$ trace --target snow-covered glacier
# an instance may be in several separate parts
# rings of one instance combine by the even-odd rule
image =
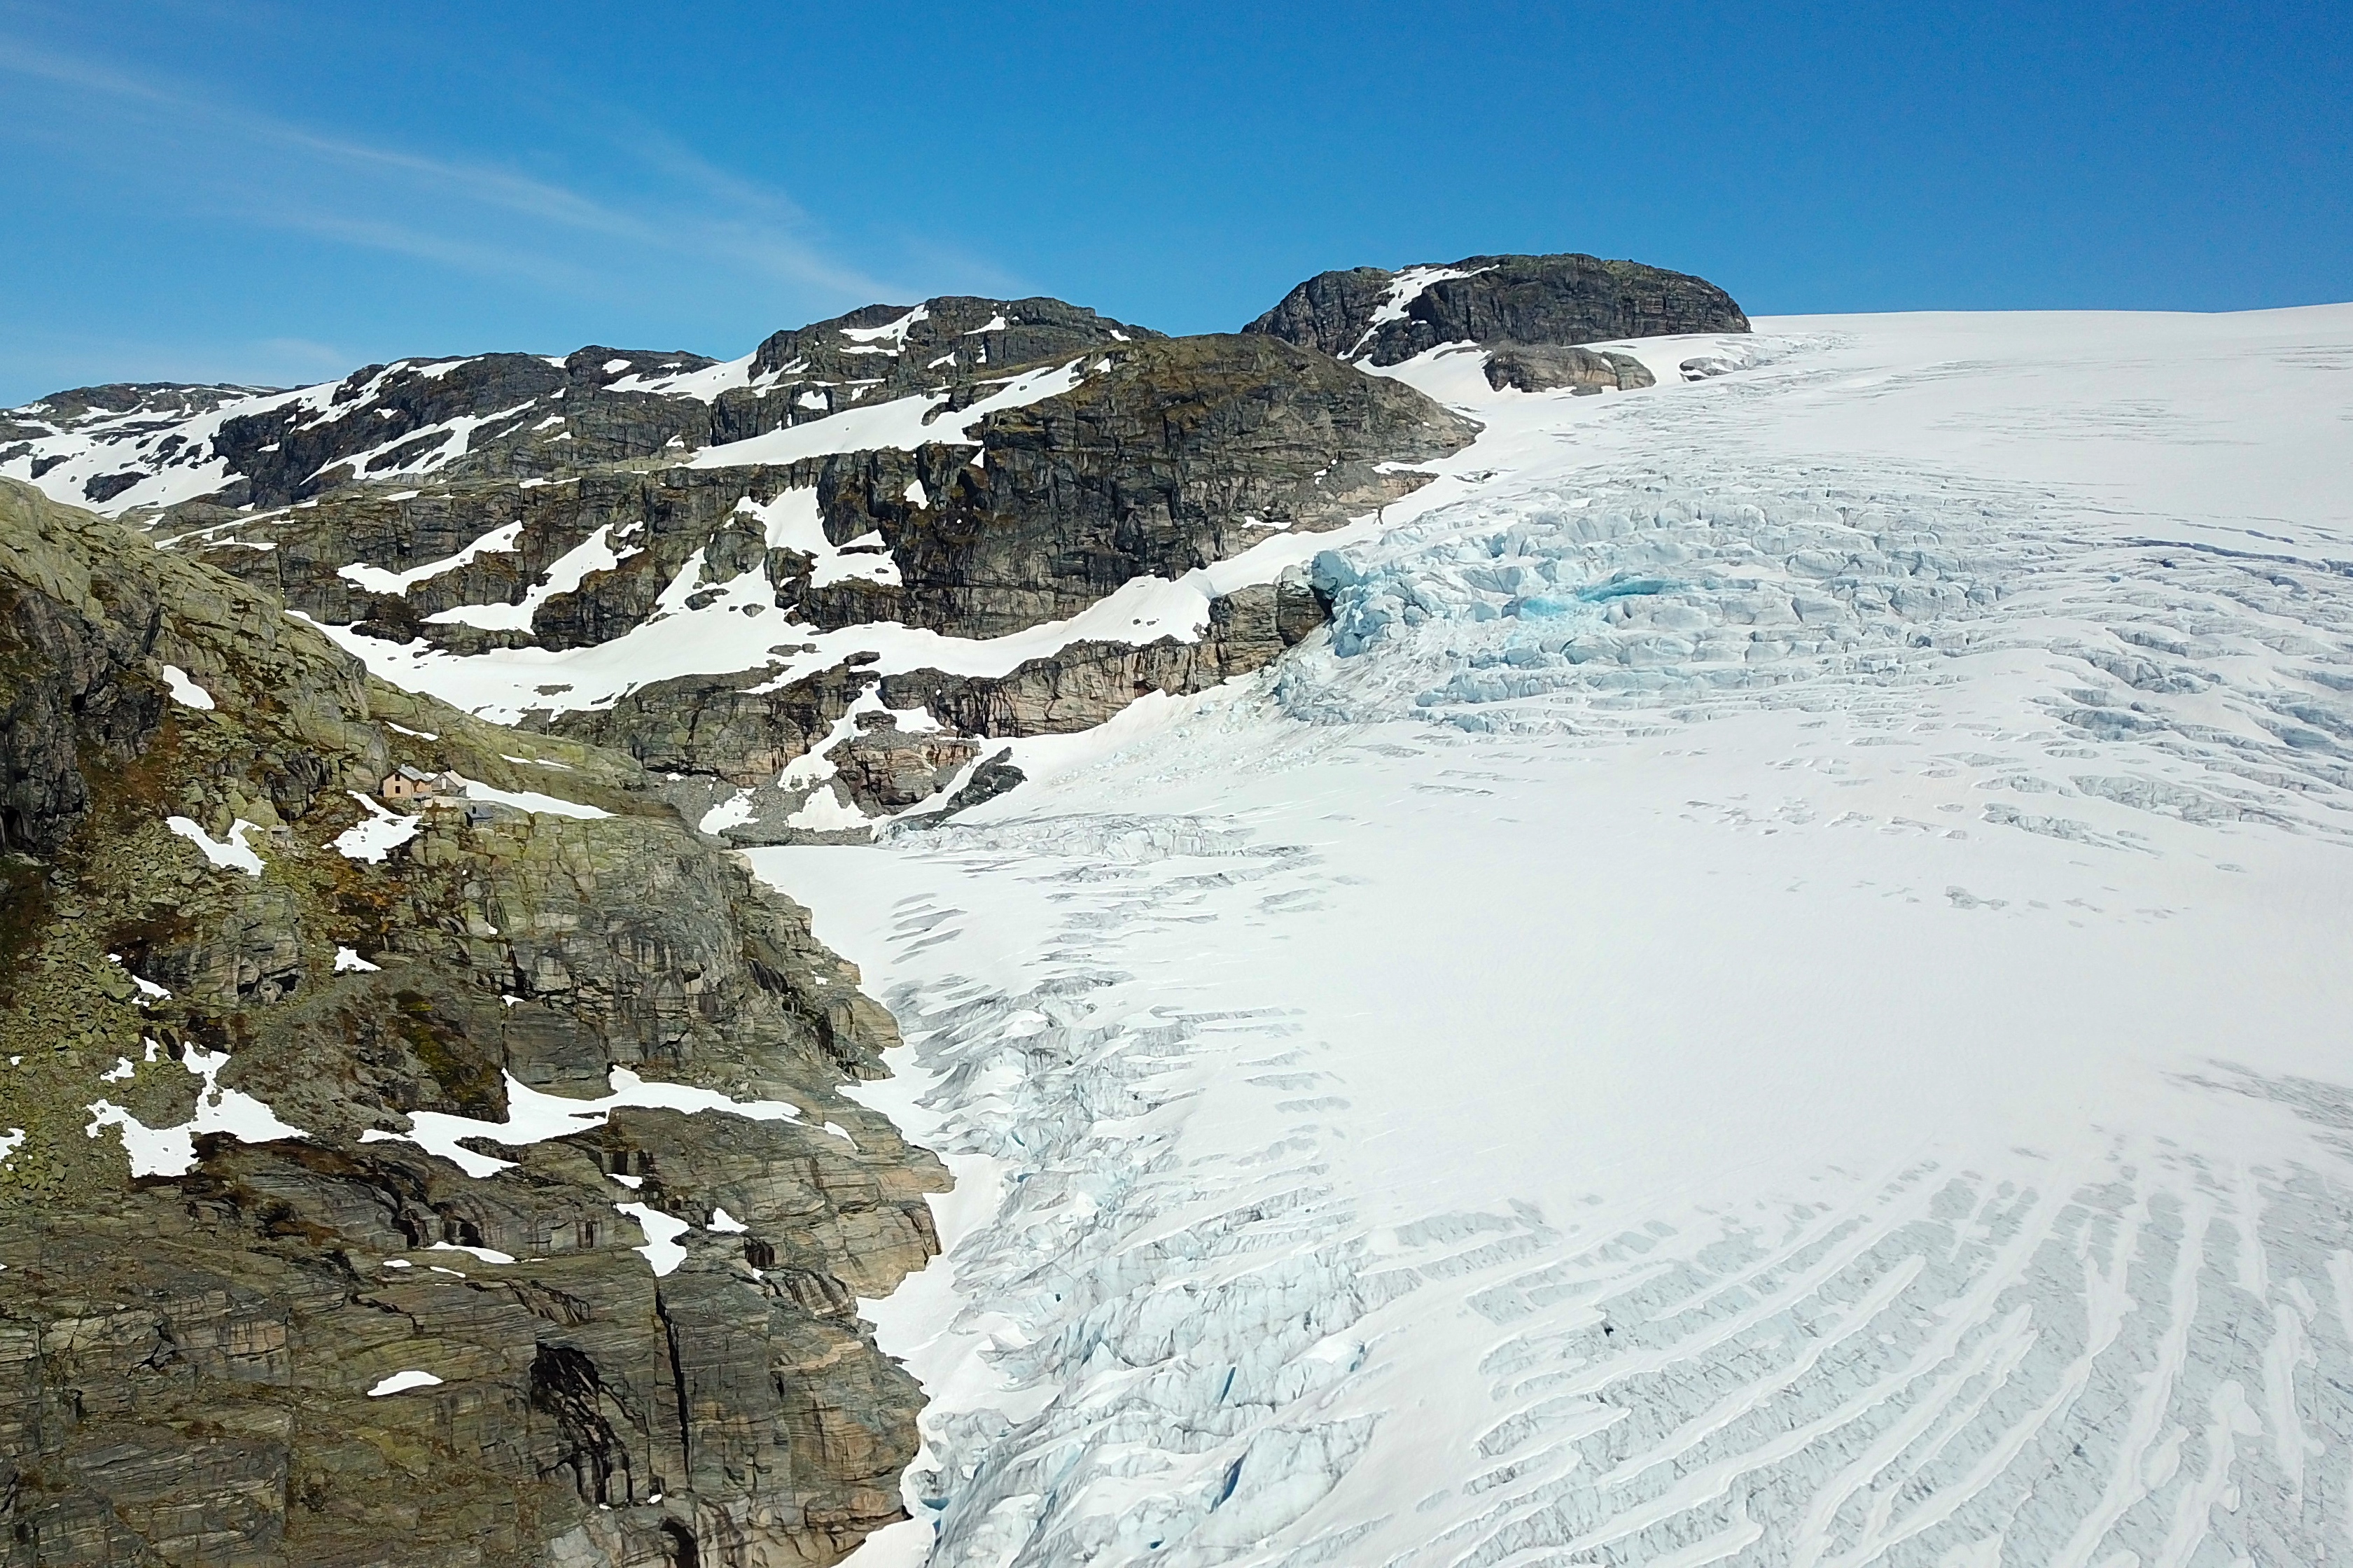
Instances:
[[[940,1260],[867,1311],[931,1393],[905,1523],[868,1543],[864,1568],[1131,1563],[2166,1567],[2353,1562],[2353,307],[2227,316],[2015,315],[1763,320],[1755,337],[1632,342],[1661,384],[1593,398],[1490,391],[1477,349],[1441,349],[1388,370],[1476,416],[1486,432],[1417,495],[1334,536],[1314,568],[1335,605],[1332,627],[1262,674],[1187,700],[1147,699],[1095,733],[1014,742],[1027,784],[945,825],[865,847],[754,851],[901,1017],[900,1077],[862,1091],[952,1163]]]

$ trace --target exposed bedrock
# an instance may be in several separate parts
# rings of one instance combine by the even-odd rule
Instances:
[[[1077,613],[1137,576],[1171,578],[1240,552],[1281,531],[1327,529],[1410,492],[1429,477],[1399,466],[1445,456],[1470,443],[1476,427],[1412,389],[1278,342],[1228,335],[1174,339],[1121,352],[1105,370],[1060,396],[988,416],[975,430],[986,446],[982,464],[968,448],[924,448],[919,475],[928,504],[913,504],[891,481],[838,488],[827,501],[828,531],[838,539],[873,530],[889,544],[905,585],[901,595],[908,622],[971,637],[996,637]]]
[[[920,713],[946,732],[900,728],[891,711],[862,714],[860,733],[826,752],[855,804],[871,816],[900,811],[945,786],[983,748],[969,740],[1074,732],[1103,722],[1143,695],[1189,693],[1264,667],[1324,624],[1328,610],[1303,569],[1293,568],[1273,584],[1254,585],[1212,601],[1206,635],[1193,642],[1168,637],[1145,645],[1083,639],[994,677],[952,674],[930,668],[879,676],[860,662],[839,666],[769,690],[757,671],[684,678],[641,687],[608,709],[569,712],[543,721],[550,732],[630,752],[652,773],[707,775],[733,787],[757,788],[825,741],[836,724],[870,693],[900,714]],[[775,836],[756,829],[733,836],[764,843]]]
[[[531,353],[496,353],[457,361],[411,361],[364,367],[340,383],[320,408],[303,402],[227,419],[212,445],[243,485],[231,504],[280,505],[432,463],[435,477],[542,478],[592,464],[652,456],[671,446],[699,447],[710,439],[710,409],[702,402],[628,388],[648,375],[698,370],[712,363],[701,355],[587,347],[556,362]],[[458,456],[440,457],[454,437]]]
[[[382,684],[264,594],[17,486],[0,484],[0,668],[13,678],[5,731],[8,837],[0,868],[0,1131],[17,1130],[0,1163],[0,1563],[524,1565],[824,1564],[899,1513],[895,1477],[914,1449],[918,1390],[857,1322],[856,1299],[883,1294],[935,1248],[924,1196],[944,1173],[839,1087],[876,1073],[893,1026],[793,905],[685,826],[630,761],[553,737],[517,735]],[[624,1101],[507,1143],[487,1134],[428,1153],[434,1114],[503,1125],[535,1091]],[[489,795],[419,807],[355,802],[399,762],[565,808],[521,810]],[[352,829],[391,820],[373,861],[350,854]],[[659,1094],[699,1096],[692,1112],[642,1102]]]
[[[977,442],[829,454],[779,466],[593,469],[554,483],[459,482],[407,493],[350,489],[237,529],[233,539],[185,541],[211,564],[275,587],[306,615],[399,641],[422,637],[462,651],[506,643],[560,648],[604,642],[644,622],[692,557],[702,556],[699,582],[713,587],[755,567],[768,573],[776,602],[822,629],[892,619],[965,637],[991,637],[1075,614],[1139,575],[1176,578],[1284,531],[1325,529],[1409,492],[1428,479],[1406,466],[1461,449],[1476,429],[1412,389],[1269,339],[1225,335],[1120,345],[1071,392],[985,416],[971,432]],[[837,547],[872,536],[887,548],[899,582],[818,581],[807,551],[773,545],[760,511],[793,489],[811,490],[825,541]],[[575,568],[510,629],[482,629],[448,617],[465,605],[519,605],[567,558]]]
[[[881,698],[891,708],[925,708],[935,720],[966,734],[994,738],[1076,732],[1104,721],[1139,696],[1155,692],[1179,696],[1262,668],[1324,623],[1325,607],[1296,568],[1276,584],[1248,588],[1212,602],[1209,633],[1197,643],[1166,638],[1144,646],[1103,642],[1076,643],[1050,657],[1027,661],[1002,677],[972,677],[922,670],[887,677],[881,683]]]
[[[781,467],[595,468],[547,484],[470,479],[405,493],[357,489],[335,492],[307,507],[239,525],[235,543],[189,537],[176,546],[227,572],[277,590],[292,607],[316,619],[397,642],[423,638],[460,652],[498,646],[583,647],[607,641],[643,623],[690,559],[705,555],[713,584],[767,563],[761,521],[742,510],[793,489],[819,486],[828,459]],[[521,605],[561,562],[582,552],[571,586],[541,595],[516,626],[493,629],[438,617],[468,605]]]
[[[1462,449],[1477,427],[1410,387],[1264,333],[1166,339],[1057,300],[944,297],[909,307],[876,305],[772,338],[740,363],[593,347],[557,362],[522,354],[393,363],[229,423],[221,439],[230,465],[286,503],[254,511],[190,501],[154,522],[171,550],[275,592],[303,616],[448,656],[591,647],[706,611],[725,616],[732,660],[761,657],[735,616],[774,615],[767,668],[703,672],[638,688],[600,710],[539,715],[531,722],[619,746],[659,770],[758,792],[754,816],[797,813],[820,784],[840,805],[807,833],[857,832],[849,810],[886,815],[957,784],[988,738],[1096,723],[1143,691],[1187,691],[1267,662],[1286,644],[1271,627],[1279,599],[1293,641],[1321,613],[1304,588],[1261,585],[1214,608],[1206,644],[1139,648],[1092,638],[992,679],[960,677],[921,731],[869,712],[846,740],[832,730],[874,680],[853,661],[769,691],[776,664],[807,652],[808,635],[892,624],[984,641],[1077,616],[1140,577],[1172,581],[1285,535],[1325,530],[1374,511],[1429,481],[1421,464]],[[693,448],[891,402],[897,411],[871,428],[892,443],[853,451],[766,445],[778,461],[724,463]],[[554,665],[535,695],[554,709],[580,699]],[[719,802],[692,784],[670,796],[700,822]],[[778,771],[823,742],[828,763],[795,784]]]
[[[559,649],[604,643],[665,616],[698,610],[756,572],[756,603],[779,607],[778,647],[794,646],[793,626],[828,632],[889,621],[983,640],[1077,615],[1140,576],[1174,580],[1282,534],[1329,529],[1409,493],[1430,477],[1413,466],[1464,447],[1476,428],[1409,387],[1263,335],[1113,342],[1070,391],[982,417],[972,441],[828,454],[776,465],[597,468],[554,482],[464,480],[405,493],[352,487],[216,536],[185,535],[174,548],[280,591],[304,615],[399,643],[421,639],[456,654],[521,645]],[[951,783],[977,752],[968,739],[1087,727],[1145,691],[1188,691],[1265,664],[1322,619],[1303,582],[1252,587],[1216,603],[1203,645],[1083,642],[988,681],[960,678],[954,700],[891,700],[893,707],[929,706],[948,737],[899,732],[875,714],[832,761],[846,799],[871,815],[895,811]],[[775,689],[764,669],[692,675],[639,687],[609,708],[543,715],[534,724],[626,750],[650,767],[755,788],[823,741],[874,679],[853,661]],[[844,574],[842,563],[887,559],[888,575]],[[759,803],[800,805],[806,787]]]
[[[183,428],[188,422],[220,406],[273,392],[272,388],[239,385],[153,383],[101,384],[55,392],[22,408],[0,411],[0,468],[22,460],[24,476],[37,481],[69,460],[65,453],[43,448],[56,437],[102,425],[124,447],[127,465],[123,471],[93,474],[82,479],[78,495],[84,500],[100,504],[149,477],[154,465],[181,458],[191,443]],[[142,441],[153,443],[140,458],[130,456]]]
[[[978,379],[1028,365],[1063,360],[1121,343],[1157,340],[1161,334],[1048,297],[1009,300],[944,295],[913,307],[877,303],[833,319],[772,334],[754,352],[749,378],[755,389],[723,395],[715,425],[718,440],[742,439],[782,422],[757,406],[776,400],[804,419],[907,395],[952,387],[971,388]],[[809,391],[819,395],[805,405],[799,399]]]
[[[1393,272],[1373,268],[1327,271],[1299,284],[1282,301],[1243,329],[1378,365],[1396,363],[1445,342],[1573,345],[1648,336],[1748,331],[1748,320],[1726,292],[1705,279],[1643,264],[1573,253],[1544,256],[1487,256]]]
[[[514,352],[365,365],[337,383],[280,395],[269,388],[163,384],[89,387],[56,394],[0,417],[0,462],[20,476],[41,480],[79,454],[84,460],[48,484],[53,493],[90,504],[237,507],[290,505],[354,485],[488,478],[547,479],[608,463],[655,458],[754,436],[918,392],[976,397],[974,386],[1014,367],[1159,335],[1057,300],[943,297],[914,306],[877,305],[770,337],[752,354],[723,365],[694,353],[587,346],[560,359]]]

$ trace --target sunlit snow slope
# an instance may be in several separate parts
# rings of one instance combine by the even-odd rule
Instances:
[[[1595,399],[1488,392],[1473,350],[1391,368],[1489,424],[1414,507],[1320,562],[1336,623],[1271,672],[1185,702],[1151,699],[1094,735],[1018,744],[1030,784],[946,826],[871,848],[757,852],[897,1010],[911,1040],[897,1079],[870,1091],[958,1169],[941,1216],[951,1254],[871,1311],[933,1394],[907,1524],[867,1547],[869,1563],[1183,1563],[2170,1565],[2353,1562],[2353,307],[2250,315],[1902,317],[1761,321],[1755,340],[1640,342],[1662,385]],[[1680,384],[1679,362],[1706,352],[1746,366]]]

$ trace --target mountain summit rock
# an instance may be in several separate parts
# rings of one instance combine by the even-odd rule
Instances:
[[[1569,253],[1536,256],[1476,256],[1449,264],[1420,264],[1394,272],[1372,267],[1323,272],[1295,287],[1282,301],[1242,329],[1321,350],[1338,358],[1386,367],[1444,343],[1570,345],[1686,333],[1748,331],[1748,318],[1725,290],[1700,278],[1636,262]]]

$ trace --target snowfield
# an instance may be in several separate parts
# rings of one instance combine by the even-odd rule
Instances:
[[[946,1256],[868,1312],[932,1394],[905,1523],[868,1543],[860,1566],[1131,1563],[2173,1568],[2353,1562],[2353,306],[2232,316],[1935,316],[1760,321],[1756,337],[1634,342],[1662,384],[1595,397],[1489,392],[1472,350],[1389,368],[1487,424],[1409,506],[1314,542],[1336,621],[1273,670],[1185,701],[1148,699],[1095,733],[1013,743],[1029,784],[946,825],[863,847],[754,851],[901,1017],[900,1078],[860,1091],[948,1159],[960,1185],[938,1204]]]

